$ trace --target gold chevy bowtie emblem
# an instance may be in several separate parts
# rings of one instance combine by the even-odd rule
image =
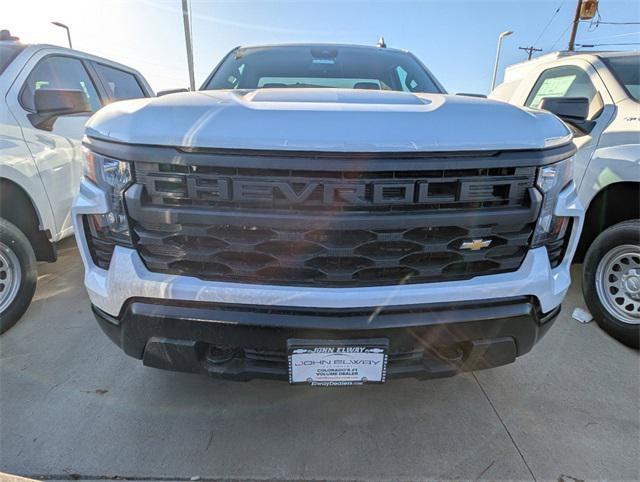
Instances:
[[[486,240],[482,239],[474,239],[471,241],[466,241],[461,244],[460,249],[468,250],[472,250],[474,251],[489,247],[492,241],[491,239]]]

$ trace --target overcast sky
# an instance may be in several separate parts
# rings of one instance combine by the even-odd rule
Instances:
[[[515,33],[504,40],[501,67],[523,60],[526,54],[517,47],[534,45],[547,51],[566,48],[577,0],[414,1],[275,1],[247,0],[243,1],[191,0],[196,82],[198,86],[226,52],[238,45],[313,41],[368,44],[375,44],[380,35],[384,35],[389,46],[408,49],[419,56],[450,92],[488,93],[497,37],[502,30],[512,29]],[[188,86],[188,78],[180,0],[2,0],[0,11],[0,29],[8,28],[25,42],[67,45],[64,29],[50,25],[51,20],[69,24],[75,48],[131,65],[142,72],[155,90]],[[638,44],[640,38],[640,18],[640,0],[600,0],[600,24],[581,22],[577,42],[582,44],[603,43]],[[614,45],[599,47],[605,49],[638,49],[640,45]],[[607,24],[603,22],[623,22],[628,24]]]

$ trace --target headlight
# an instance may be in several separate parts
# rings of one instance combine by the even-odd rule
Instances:
[[[543,167],[539,169],[536,184],[543,193],[550,193],[555,192],[556,195],[573,180],[573,164],[574,158],[571,157],[562,161]]]
[[[536,185],[543,195],[543,201],[538,220],[532,241],[532,246],[537,247],[549,244],[564,236],[570,218],[562,217],[556,217],[553,213],[560,193],[566,186],[572,182],[573,176],[573,157],[567,159],[539,169],[537,174]]]
[[[131,246],[131,240],[128,221],[124,205],[124,192],[133,182],[132,170],[130,163],[105,157],[85,148],[85,177],[94,183],[106,193],[109,205],[109,213],[91,216],[92,235],[110,239],[118,244]]]

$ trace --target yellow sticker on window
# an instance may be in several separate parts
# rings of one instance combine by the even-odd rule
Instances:
[[[534,97],[530,105],[531,107],[538,108],[543,98],[548,97],[564,97],[576,78],[576,74],[545,79]]]

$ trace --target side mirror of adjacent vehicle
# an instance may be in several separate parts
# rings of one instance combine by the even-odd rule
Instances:
[[[185,88],[176,88],[174,89],[170,89],[158,91],[156,94],[157,97],[160,97],[166,95],[177,93],[189,92],[189,89]]]
[[[564,121],[570,124],[586,134],[590,133],[595,125],[594,121],[587,120],[589,112],[589,100],[585,97],[546,97],[542,99],[539,107],[544,110],[551,112]]]
[[[84,113],[91,113],[91,108],[86,99],[84,93],[80,90],[50,89],[39,89],[35,91],[34,100],[34,105],[36,112],[28,114],[28,118],[36,128],[51,131],[56,119],[61,116]]]

